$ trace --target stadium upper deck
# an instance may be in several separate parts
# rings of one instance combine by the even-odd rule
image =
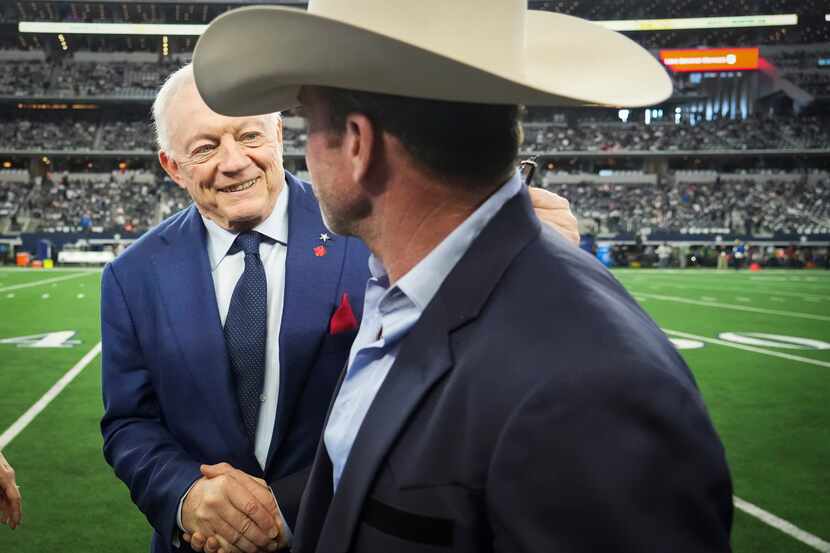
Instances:
[[[824,16],[830,9],[825,0],[674,0],[668,3],[657,0],[528,0],[531,8],[555,10],[595,20],[646,19],[797,14],[798,24],[730,29],[700,29],[626,33],[648,47],[760,47],[758,70],[674,73],[675,93],[667,103],[642,110],[534,110],[528,113],[523,154],[590,161],[580,169],[629,168],[653,172],[651,158],[669,158],[673,169],[690,168],[747,169],[752,162],[762,167],[799,169],[830,166],[830,24]],[[53,159],[70,160],[72,168],[110,169],[124,162],[131,167],[152,167],[155,147],[148,123],[148,105],[166,75],[190,56],[197,36],[168,37],[166,43],[161,36],[64,35],[18,32],[19,22],[105,22],[206,24],[220,14],[241,4],[260,3],[306,6],[301,0],[243,2],[225,0],[132,2],[108,0],[88,1],[17,1],[0,3],[0,116],[5,121],[0,133],[0,164],[54,170]],[[291,124],[286,134],[286,152],[301,169],[305,138],[302,124]],[[733,158],[740,158],[739,167],[722,167]],[[99,159],[109,160],[109,167],[96,164]]]

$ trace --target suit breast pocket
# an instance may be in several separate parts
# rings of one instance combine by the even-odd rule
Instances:
[[[456,526],[452,519],[429,515],[425,515],[396,507],[370,496],[366,501],[361,516],[361,523],[355,544],[354,551],[393,551],[397,553],[417,552],[423,553],[454,550]]]
[[[319,358],[337,356],[341,356],[345,363],[352,344],[357,335],[357,331],[349,331],[334,335],[326,334],[318,355]]]

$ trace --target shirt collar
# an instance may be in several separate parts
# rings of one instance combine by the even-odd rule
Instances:
[[[278,196],[275,206],[270,215],[253,229],[275,242],[286,245],[288,238],[288,220],[287,213],[289,189],[288,185],[284,184],[282,189]],[[227,254],[238,234],[225,229],[203,215],[201,216],[208,233],[207,248],[212,272],[220,264]]]
[[[494,193],[471,215],[448,235],[425,257],[399,279],[395,286],[401,290],[415,305],[422,312],[432,299],[445,279],[483,229],[507,201],[516,195],[521,190],[522,182],[517,171],[505,184]],[[372,255],[369,260],[369,268],[372,276],[388,287],[388,276],[382,264]]]

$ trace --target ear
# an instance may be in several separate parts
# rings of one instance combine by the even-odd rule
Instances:
[[[181,167],[175,159],[169,156],[169,154],[163,150],[159,150],[158,155],[159,163],[164,170],[177,185],[186,190],[186,185],[181,173]]]
[[[284,148],[285,148],[283,140],[284,140],[284,125],[282,117],[277,117],[275,127],[275,136],[276,140],[275,142],[277,153],[281,160],[284,153]]]
[[[364,182],[372,168],[373,164],[377,163],[377,155],[376,150],[380,136],[372,121],[362,113],[353,113],[347,116],[345,124],[345,132],[341,146],[344,150],[350,163],[353,182]]]
[[[283,134],[284,126],[282,117],[278,117],[277,119],[276,128],[276,134],[279,145],[283,143]]]

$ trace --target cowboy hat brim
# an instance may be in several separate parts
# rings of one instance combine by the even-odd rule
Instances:
[[[438,52],[347,23],[293,8],[255,6],[230,11],[214,20],[196,44],[193,61],[195,79],[202,98],[216,112],[232,116],[247,116],[278,111],[296,106],[299,88],[304,85],[326,86],[422,98],[475,103],[541,105],[593,105],[636,107],[658,104],[671,95],[672,83],[659,61],[629,38],[583,19],[549,12],[527,11],[523,67],[508,71],[488,67],[486,50],[476,54],[480,59],[474,64],[447,53]]]

